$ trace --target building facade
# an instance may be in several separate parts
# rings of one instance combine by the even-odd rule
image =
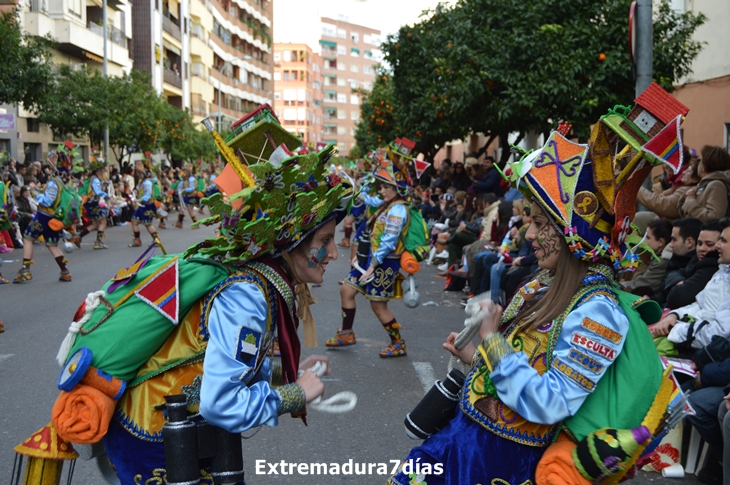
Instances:
[[[317,142],[323,142],[323,61],[322,57],[305,44],[283,43],[275,43],[274,48],[274,109],[284,128],[300,137],[302,144],[315,149]]]
[[[730,51],[726,48],[730,41],[730,30],[726,28],[730,20],[730,6],[726,0],[671,0],[672,7],[682,12],[686,11],[703,12],[707,17],[707,21],[694,33],[694,39],[703,43],[703,47],[692,66],[692,73],[678,83],[677,90],[672,94],[690,110],[683,125],[684,144],[699,151],[705,145],[723,146],[730,151]]]
[[[355,145],[354,131],[360,117],[360,96],[355,90],[371,90],[378,65],[382,57],[380,49],[380,31],[341,20],[323,17],[321,21],[322,33],[319,41],[323,60],[323,141],[336,144],[340,153],[346,156]]]
[[[104,52],[102,0],[31,0],[27,2],[20,2],[20,26],[31,35],[42,36],[49,35],[56,43],[56,48],[52,50],[53,55],[52,62],[56,64],[66,64],[75,69],[102,69]],[[0,150],[5,150],[20,161],[44,160],[50,148],[54,148],[65,139],[55,139],[52,131],[45,125],[38,122],[35,114],[17,106],[2,105],[0,109],[0,114],[14,116],[14,129],[0,130]],[[131,4],[128,0],[109,0],[107,14],[107,71],[109,75],[121,75],[133,68],[129,50],[132,31]],[[70,137],[80,148],[86,159],[90,153],[88,140]]]

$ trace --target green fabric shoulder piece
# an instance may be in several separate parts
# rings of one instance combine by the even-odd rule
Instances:
[[[126,284],[110,294],[106,291],[113,281],[108,282],[103,286],[105,300],[94,310],[76,338],[69,356],[84,345],[93,352],[92,365],[124,381],[133,379],[142,365],[157,351],[198,300],[206,295],[229,276],[229,272],[224,266],[207,260],[197,259],[184,260],[177,255],[153,256],[142,269]],[[175,324],[154,307],[134,294],[146,281],[178,258],[178,320]]]
[[[593,393],[589,395],[577,413],[564,421],[564,425],[575,440],[580,440],[590,433],[605,427],[620,429],[630,429],[640,425],[647,413],[660,386],[663,369],[645,319],[656,321],[658,309],[660,316],[661,312],[656,303],[613,288],[620,306],[628,318],[629,326],[622,351],[616,360],[607,370],[598,383]]]

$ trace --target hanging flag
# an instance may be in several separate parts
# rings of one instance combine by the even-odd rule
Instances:
[[[424,153],[420,153],[414,161],[416,174],[417,179],[419,179],[425,171],[431,164],[423,159],[425,158]]]
[[[170,263],[158,270],[157,274],[152,277],[144,286],[135,291],[135,295],[158,311],[175,325],[178,323],[179,315],[179,274],[178,259],[176,256]]]
[[[683,164],[683,147],[681,137],[681,130],[682,115],[680,114],[642,147],[642,151],[647,153],[671,167],[676,175]]]

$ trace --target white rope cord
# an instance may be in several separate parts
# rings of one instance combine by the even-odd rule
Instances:
[[[367,271],[361,267],[358,263],[357,260],[354,264],[354,268],[358,270],[360,273],[364,275]],[[376,275],[372,274],[362,283],[366,284],[373,280],[375,276]]]
[[[60,366],[63,367],[70,351],[73,347],[76,336],[80,331],[83,326],[90,318],[93,312],[99,305],[101,301],[101,297],[106,293],[102,290],[90,293],[86,296],[85,305],[85,314],[76,322],[72,322],[69,328],[67,335],[62,343],[56,358]]]
[[[345,413],[354,410],[357,403],[357,397],[355,393],[348,391],[343,391],[325,400],[319,397],[308,403],[308,407],[322,412],[333,413]],[[324,376],[327,370],[327,365],[322,362],[317,362],[309,369],[313,372],[320,378]],[[300,376],[305,372],[300,370],[299,374]]]
[[[465,308],[465,312],[468,316],[464,322],[464,328],[457,336],[453,345],[459,350],[463,349],[474,337],[478,332],[482,321],[491,311],[494,305],[489,305],[482,310],[480,303],[484,301],[490,301],[490,292],[486,292],[470,299]],[[448,373],[455,367],[466,374],[469,370],[469,366],[460,361],[458,357],[452,355],[448,363]]]

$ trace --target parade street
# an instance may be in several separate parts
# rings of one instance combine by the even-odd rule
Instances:
[[[410,310],[397,300],[390,306],[402,327],[408,350],[407,358],[379,359],[378,352],[386,345],[387,337],[365,300],[359,297],[354,329],[357,336],[357,345],[329,352],[324,346],[325,339],[332,337],[341,323],[338,279],[343,278],[348,270],[349,249],[339,248],[339,260],[328,266],[323,286],[312,290],[318,302],[312,309],[317,324],[319,348],[303,350],[303,357],[316,353],[329,356],[332,375],[325,378],[325,398],[342,391],[353,391],[359,397],[355,411],[342,414],[327,414],[311,409],[308,414],[308,426],[286,415],[280,417],[278,427],[244,433],[244,463],[247,484],[278,483],[315,484],[358,483],[385,483],[396,460],[402,460],[417,442],[407,439],[403,424],[404,416],[413,409],[436,379],[446,376],[449,354],[440,346],[450,331],[459,331],[463,324],[464,314],[459,302],[462,293],[443,293],[444,280],[436,277],[436,266],[425,266],[417,276],[422,305]],[[13,447],[50,421],[52,405],[59,392],[56,385],[60,371],[55,357],[76,309],[89,292],[98,290],[119,268],[129,266],[145,248],[127,248],[131,235],[130,226],[108,228],[106,241],[109,250],[93,251],[93,236],[86,238],[82,247],[68,256],[73,282],[58,282],[58,268],[43,245],[35,245],[33,281],[22,285],[11,284],[0,287],[0,316],[7,330],[0,336],[0,484],[8,482],[13,463]],[[186,221],[185,229],[161,231],[161,239],[169,252],[180,252],[214,232],[210,227],[193,232]],[[77,460],[73,485],[101,485],[105,483],[94,462]],[[22,250],[3,255],[2,275],[11,280],[21,266]],[[313,464],[339,464],[340,474],[302,474]],[[670,484],[672,480],[655,473],[642,473],[636,483]],[[675,483],[696,484],[695,476],[689,476]],[[364,465],[372,464],[365,474],[356,474]],[[149,242],[149,235],[143,231],[142,238],[145,245]],[[386,464],[388,475],[378,473]]]

